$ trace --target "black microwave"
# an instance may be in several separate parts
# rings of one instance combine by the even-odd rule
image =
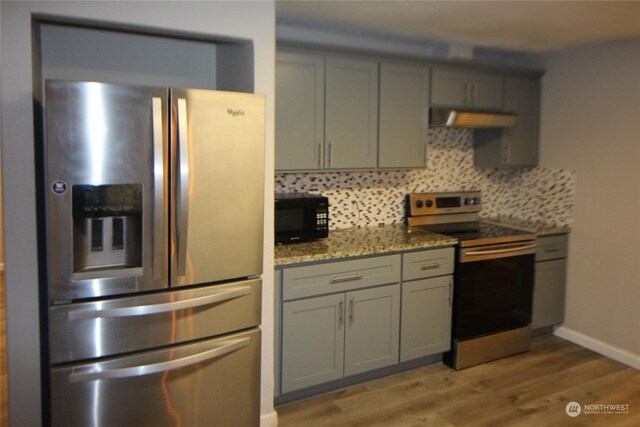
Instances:
[[[310,241],[319,238],[328,237],[329,221],[328,198],[323,196],[306,193],[275,193],[275,242],[278,244],[284,244]]]

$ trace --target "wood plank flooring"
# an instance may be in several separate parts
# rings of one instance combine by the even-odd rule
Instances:
[[[640,426],[640,372],[586,349],[554,336],[542,336],[534,339],[530,352],[459,371],[455,371],[444,365],[430,366],[278,408],[279,426],[327,427],[374,426],[408,427],[455,426]],[[628,405],[628,414],[585,413],[585,404],[617,404]],[[568,417],[565,406],[572,400],[582,405],[582,413],[576,417]]]

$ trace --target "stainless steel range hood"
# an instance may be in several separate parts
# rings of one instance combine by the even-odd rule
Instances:
[[[446,108],[431,108],[429,120],[430,127],[476,128],[502,128],[513,127],[516,123],[517,115],[512,113],[492,112],[484,112]]]

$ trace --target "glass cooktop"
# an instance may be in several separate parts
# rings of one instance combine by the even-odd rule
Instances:
[[[420,227],[437,233],[447,235],[459,239],[461,247],[523,241],[536,239],[536,235],[530,232],[489,223],[482,221],[474,221],[470,222],[424,225]]]

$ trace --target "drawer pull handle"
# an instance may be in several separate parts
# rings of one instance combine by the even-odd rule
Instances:
[[[547,253],[551,253],[558,252],[561,250],[558,248],[545,248],[545,252]]]
[[[354,275],[335,277],[331,278],[331,283],[339,283],[358,280],[362,280],[365,276],[362,274],[354,274]]]
[[[429,264],[422,264],[421,269],[422,271],[429,270],[437,269],[441,267],[441,264],[437,263],[431,263]]]

